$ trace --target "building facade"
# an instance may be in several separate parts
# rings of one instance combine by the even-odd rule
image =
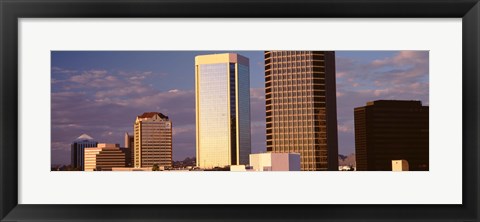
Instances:
[[[131,167],[133,166],[134,154],[133,149],[134,151],[134,137],[133,135],[129,135],[126,131],[124,138],[124,151],[126,154],[127,155],[126,160],[126,166]]]
[[[196,163],[198,167],[205,168],[222,167],[230,165],[248,164],[251,147],[250,122],[250,112],[249,59],[240,55],[232,53],[218,54],[195,56],[196,131]]]
[[[392,160],[392,171],[409,171],[409,166],[408,161],[404,160]]]
[[[92,147],[96,147],[98,143],[98,142],[93,139],[93,138],[86,134],[82,134],[82,135],[75,139],[71,145],[71,166],[76,169],[79,170],[84,170],[84,152],[85,148]]]
[[[408,161],[410,171],[423,171],[429,169],[429,106],[422,106],[421,101],[381,100],[371,102],[367,102],[366,106],[354,108],[355,134],[356,166],[358,171],[392,171],[392,160],[404,160]]]
[[[85,154],[84,171],[112,171],[112,168],[119,167],[125,167],[125,153],[120,150],[119,144],[109,144],[101,143],[96,146],[98,147],[85,148]]]
[[[267,153],[250,154],[250,165],[253,169],[253,171],[300,171],[301,167],[300,166],[300,154],[296,153],[275,153],[269,152]]]
[[[278,153],[300,153],[301,159],[301,169],[305,171],[338,170],[338,150],[337,127],[336,98],[335,63],[335,53],[330,51],[268,51],[264,52],[265,60],[265,88],[266,110],[266,141],[267,151]]]
[[[159,166],[168,167],[172,167],[172,123],[167,116],[157,112],[147,112],[137,117],[134,126],[134,144],[133,157],[134,155],[133,166],[136,168],[152,167],[155,163]]]

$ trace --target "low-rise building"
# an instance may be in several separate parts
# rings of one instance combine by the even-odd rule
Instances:
[[[250,154],[250,166],[252,166],[254,171],[300,171],[300,153],[278,153],[268,152],[266,153]]]
[[[409,165],[407,160],[392,160],[392,171],[409,171]]]
[[[116,167],[112,168],[112,171],[152,171],[152,168],[150,167],[139,168],[129,167]]]
[[[115,167],[125,167],[125,153],[120,150],[119,144],[112,144],[100,143],[95,147],[89,148],[85,148],[85,154],[84,171],[111,171]]]
[[[253,168],[251,166],[241,165],[231,165],[230,167],[230,171],[236,172],[240,172],[253,171]]]

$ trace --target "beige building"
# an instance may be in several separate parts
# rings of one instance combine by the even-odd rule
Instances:
[[[268,152],[283,153],[293,152],[301,154],[301,169],[307,171],[330,170],[334,171],[338,170],[337,118],[336,109],[335,55],[335,53],[327,51],[265,51],[265,89],[266,111],[266,144]]]
[[[409,171],[409,165],[407,160],[392,160],[392,171]]]
[[[300,171],[301,167],[300,166],[300,154],[296,153],[276,153],[268,152],[266,153],[250,154],[250,164],[253,168],[253,171]]]
[[[111,171],[115,167],[125,167],[125,153],[121,151],[118,144],[112,144],[100,143],[95,147],[89,148],[85,148],[84,165],[84,171]]]
[[[147,112],[137,117],[134,126],[134,144],[133,157],[134,155],[133,166],[136,168],[140,168],[151,167],[156,164],[161,167],[172,167],[172,123],[167,116],[157,112]]]
[[[206,168],[223,167],[231,165],[235,165],[248,164],[251,147],[250,122],[250,112],[249,59],[240,55],[233,53],[205,55],[195,57],[195,64],[196,126],[196,165],[202,168]]]

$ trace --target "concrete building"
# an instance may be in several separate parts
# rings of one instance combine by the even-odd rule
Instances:
[[[133,135],[129,135],[126,131],[124,138],[124,150],[127,156],[126,157],[126,166],[131,167],[133,166],[134,154],[133,149],[134,151],[134,137]]]
[[[293,152],[301,154],[301,169],[307,171],[329,170],[334,171],[338,170],[338,152],[336,98],[335,63],[335,53],[331,51],[267,51],[264,53],[265,59],[265,88],[266,110],[266,136],[267,152],[284,153]]]
[[[84,171],[111,171],[115,167],[125,167],[125,154],[120,149],[119,144],[114,144],[98,143],[97,147],[85,148],[85,154]]]
[[[156,164],[161,167],[172,167],[172,123],[167,116],[157,112],[147,112],[137,117],[134,126],[134,154],[133,167],[138,168],[151,167]]]
[[[196,165],[202,168],[206,168],[223,167],[233,165],[248,164],[249,158],[248,156],[251,152],[250,117],[250,112],[249,59],[240,55],[232,53],[205,55],[195,57],[195,84],[196,106]]]
[[[366,106],[354,108],[356,164],[357,171],[392,171],[392,160],[406,160],[409,164],[409,170],[414,171],[428,171],[429,167],[429,106],[422,106],[421,101],[383,100],[379,100],[371,102],[367,102]]]
[[[409,166],[408,161],[404,160],[392,160],[392,171],[409,171]]]
[[[268,152],[266,153],[250,154],[250,166],[252,166],[254,171],[300,171],[301,167],[300,154],[296,153],[276,153]]]
[[[79,170],[84,170],[84,149],[90,147],[96,147],[98,143],[98,142],[93,139],[93,138],[86,134],[82,134],[82,135],[75,139],[71,145],[71,166]]]

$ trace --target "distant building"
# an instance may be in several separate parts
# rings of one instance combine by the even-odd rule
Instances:
[[[124,148],[126,149],[125,152],[127,154],[126,159],[126,166],[130,167],[133,166],[134,154],[133,150],[134,148],[134,137],[133,135],[129,135],[126,131],[124,138]]]
[[[343,166],[339,166],[339,171],[352,171],[355,169],[351,166],[341,165]]]
[[[250,166],[252,166],[254,171],[300,171],[301,169],[300,158],[300,154],[296,153],[276,153],[268,152],[266,153],[250,154]]]
[[[265,89],[266,111],[266,139],[267,151],[277,153],[290,152],[301,153],[301,169],[305,171],[338,170],[338,152],[336,98],[335,65],[335,52],[331,51],[266,51],[264,55],[265,61]]]
[[[409,171],[409,166],[408,161],[404,160],[392,160],[392,171]]]
[[[75,139],[71,145],[71,167],[75,169],[82,170],[84,170],[84,149],[90,147],[96,147],[98,143],[98,142],[93,139],[93,138],[86,134],[82,134],[82,135]]]
[[[414,171],[425,171],[429,170],[429,106],[422,106],[421,101],[380,100],[369,102],[365,106],[354,109],[356,162],[356,169],[359,171],[392,171],[392,160],[406,160],[409,164],[409,170]]]
[[[85,148],[85,160],[84,167],[85,171],[111,171],[115,167],[125,167],[125,154],[120,149],[119,144],[112,144],[98,143],[97,147]]]
[[[240,55],[233,53],[227,53],[223,54],[216,54],[195,56],[195,85],[196,105],[196,150],[197,166],[210,169],[232,165],[248,164],[251,147],[250,122],[250,100],[249,59]]]
[[[112,171],[152,171],[152,168],[150,167],[139,168],[127,167],[116,167],[112,168]]]
[[[133,166],[137,168],[152,167],[155,163],[160,167],[172,167],[172,123],[167,116],[157,112],[147,112],[137,117],[134,126],[134,155]]]
[[[132,167],[132,149],[130,148],[120,147],[120,151],[122,151],[125,155],[125,166],[128,167]]]

